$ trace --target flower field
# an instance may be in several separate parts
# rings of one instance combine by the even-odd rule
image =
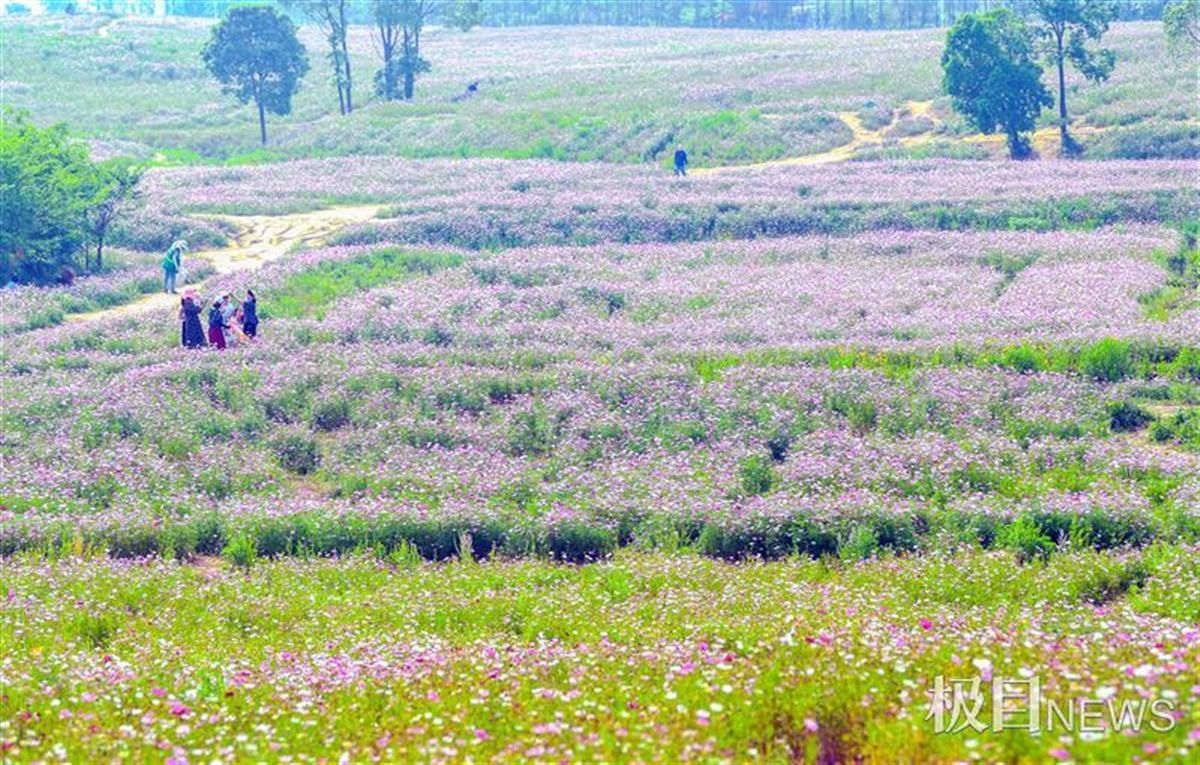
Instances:
[[[380,219],[252,270],[209,277],[206,294],[255,289],[263,321],[259,340],[223,351],[183,351],[173,309],[48,326],[35,312],[75,298],[61,290],[3,292],[0,514],[0,746],[12,761],[737,761],[1189,761],[1200,744],[1200,415],[1200,323],[1194,163],[856,163],[830,168],[782,167],[671,180],[638,168],[485,160],[455,162],[351,158],[257,167],[153,170],[148,205],[125,223],[124,242],[154,243],[163,222],[219,240],[235,226],[201,214],[296,212],[338,203],[381,204]],[[1056,704],[1159,702],[1158,729],[1110,717],[1101,730],[992,731],[1006,710],[989,710],[976,729],[935,732],[937,677],[1031,680]],[[150,274],[151,255],[129,256],[130,267],[77,283],[84,297]]]
[[[1200,659],[1200,577],[1195,548],[1165,548],[1113,557],[1084,552],[1062,553],[1046,567],[1015,568],[1009,556],[977,553],[882,561],[846,568],[799,560],[733,567],[688,557],[629,555],[603,567],[572,568],[525,562],[420,566],[364,559],[266,563],[246,574],[194,568],[170,562],[24,561],[4,568],[7,598],[0,607],[8,633],[5,678],[4,744],[7,757],[83,760],[210,761],[723,761],[960,761],[964,760],[1187,761],[1200,745],[1196,664]],[[1182,702],[1170,733],[1075,735],[1061,729],[1033,737],[1015,732],[931,736],[923,695],[935,676],[969,671],[1016,677],[1039,674],[1050,699],[1156,697]],[[1142,588],[1134,599],[1106,604],[1103,593],[1134,578]]]
[[[545,46],[545,31],[538,28],[478,28],[466,34],[433,27],[424,38],[431,71],[421,77],[416,104],[388,103],[373,95],[371,78],[380,65],[366,26],[353,26],[349,43],[354,72],[354,114],[341,118],[324,63],[326,41],[314,27],[301,30],[313,67],[297,95],[293,115],[277,122],[275,145],[263,151],[257,144],[253,108],[235,108],[205,71],[199,53],[209,32],[206,21],[174,19],[165,22],[82,15],[1,20],[5,104],[30,111],[38,124],[62,120],[85,132],[100,154],[158,154],[186,162],[202,159],[246,161],[350,154],[422,157],[485,157],[633,163],[666,158],[668,143],[682,141],[698,166],[737,164],[821,152],[848,143],[851,131],[837,113],[849,111],[870,119],[902,107],[907,100],[934,101],[939,124],[933,135],[951,153],[972,148],[956,140],[969,132],[941,94],[938,62],[946,30],[840,32],[568,27],[553,30],[559,45]],[[1192,61],[1168,54],[1160,22],[1117,23],[1105,38],[1120,61],[1108,82],[1091,83],[1069,70],[1073,117],[1101,133],[1087,139],[1096,158],[1195,157],[1198,143]],[[468,82],[479,81],[477,95],[461,99]],[[1048,110],[1041,124],[1055,124]]]

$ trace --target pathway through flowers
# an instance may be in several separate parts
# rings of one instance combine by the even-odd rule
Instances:
[[[217,276],[243,271],[255,270],[297,248],[317,246],[345,226],[371,220],[381,208],[377,205],[339,206],[308,212],[283,215],[225,216],[206,216],[231,222],[237,227],[238,233],[232,246],[193,253],[188,259],[200,258],[207,261],[215,268]],[[128,303],[102,310],[70,315],[69,321],[88,321],[114,318],[177,306],[178,296],[162,293],[156,293]],[[203,294],[209,279],[190,286]]]

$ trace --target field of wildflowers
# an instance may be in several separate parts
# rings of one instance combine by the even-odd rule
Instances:
[[[421,565],[355,556],[336,560],[264,562],[247,571],[202,569],[174,563],[73,559],[6,563],[0,615],[6,631],[0,743],[11,760],[219,762],[716,761],[763,762],[1030,761],[1187,762],[1200,744],[1196,665],[1200,658],[1200,548],[1159,547],[1115,556],[1083,551],[1058,554],[1045,566],[1015,567],[1010,556],[975,552],[844,565],[801,560],[735,566],[693,558],[625,553],[606,566],[565,567],[533,562]],[[934,736],[928,691],[938,676],[1039,677],[1041,694],[1065,708],[1078,701],[1118,724],[1105,733],[1072,733],[1059,720],[1036,736],[1017,728],[991,732],[1000,714],[988,706],[974,728]],[[1144,698],[1162,699],[1157,732],[1120,717],[1121,704]]]
[[[422,52],[433,68],[420,79],[415,103],[386,103],[371,95],[372,75],[379,66],[366,26],[352,29],[350,44],[357,111],[341,118],[324,63],[325,43],[317,29],[305,29],[302,39],[314,64],[288,118],[273,121],[271,148],[259,150],[253,109],[236,106],[205,73],[199,53],[209,31],[208,22],[176,20],[167,23],[96,16],[2,20],[5,105],[29,110],[38,124],[63,121],[94,142],[97,153],[240,161],[352,154],[452,157],[536,158],[630,162],[665,161],[671,142],[685,143],[696,165],[733,164],[810,154],[848,143],[851,131],[837,112],[857,112],[870,121],[911,101],[934,100],[938,126],[934,151],[961,152],[964,127],[940,97],[940,57],[945,30],[889,32],[758,32],[743,30],[557,27],[554,46],[544,46],[545,31],[537,28],[426,30]],[[1069,73],[1073,115],[1080,124],[1104,131],[1089,137],[1093,157],[1195,157],[1200,136],[1196,123],[1193,61],[1168,55],[1160,22],[1118,24],[1104,39],[1116,51],[1118,64],[1111,79],[1097,86]],[[476,96],[459,99],[472,81],[480,82]],[[1054,114],[1045,111],[1043,126],[1053,125]]]
[[[157,169],[148,176],[149,204],[123,224],[126,268],[58,290],[0,292],[4,329],[0,368],[0,749],[12,762],[657,761],[735,762],[1190,761],[1200,744],[1200,316],[1195,163],[1180,161],[1090,163],[862,162],[827,168],[777,167],[673,180],[637,167],[537,162],[349,159],[234,168]],[[209,277],[205,293],[257,291],[261,337],[222,352],[182,350],[173,308],[57,324],[37,312],[149,279],[162,227],[216,244],[237,225],[203,213],[283,213],[367,201],[382,206],[380,219],[247,271]],[[1013,728],[1011,708],[990,705],[966,721],[938,683],[970,677],[987,684],[1036,682],[1039,696],[1096,724],[1041,718]]]

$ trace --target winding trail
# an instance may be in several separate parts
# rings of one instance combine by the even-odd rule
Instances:
[[[238,231],[232,246],[191,253],[184,260],[206,259],[215,269],[218,276],[245,271],[252,271],[297,249],[318,246],[334,233],[349,225],[368,221],[375,217],[382,205],[340,206],[304,213],[281,215],[218,216],[214,215],[196,216],[223,220],[234,225]],[[179,296],[165,293],[155,293],[128,303],[97,311],[67,315],[67,321],[77,322],[117,318],[159,309],[173,309],[178,306]],[[203,294],[212,277],[206,280],[186,286]]]
[[[850,129],[852,136],[848,143],[823,152],[754,163],[697,168],[689,171],[689,175],[709,175],[764,168],[787,166],[819,165],[850,160],[862,148],[883,146],[888,133],[904,118],[927,119],[932,123],[929,128],[918,134],[894,138],[895,144],[905,147],[915,147],[931,142],[940,135],[934,131],[941,122],[933,111],[933,101],[907,101],[904,106],[894,111],[889,122],[877,129],[868,129],[855,111],[837,112],[836,116]],[[1053,156],[1059,149],[1059,131],[1057,126],[1037,129],[1029,136],[1035,149],[1040,155]],[[1000,134],[987,135],[973,134],[954,139],[964,143],[984,146],[997,153],[1005,152],[1005,137]],[[1071,132],[1076,138],[1096,135],[1102,129],[1081,124],[1071,125]]]
[[[933,101],[907,101],[904,107],[893,112],[892,119],[885,125],[877,129],[869,129],[863,123],[857,112],[849,111],[837,112],[836,116],[850,129],[852,136],[848,143],[823,152],[748,164],[698,168],[691,172],[692,175],[706,175],[761,168],[797,165],[817,165],[849,160],[861,148],[871,145],[881,145],[884,140],[884,134],[895,125],[899,118],[906,113],[915,117],[930,117]]]

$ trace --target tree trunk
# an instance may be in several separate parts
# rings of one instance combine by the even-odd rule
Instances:
[[[404,100],[410,100],[413,98],[414,92],[415,77],[411,68],[405,72],[404,81]]]
[[[345,6],[345,1],[339,4],[340,24],[340,36],[343,64],[345,75],[345,113],[349,114],[353,111],[352,98],[352,82],[351,63],[348,51],[347,37],[348,31]]]
[[[265,146],[267,142],[267,136],[265,122],[265,113],[261,95],[255,97],[258,110],[259,119],[260,135],[261,144]]]
[[[96,257],[96,271],[101,271],[102,265],[103,233],[97,236]]]
[[[1065,88],[1065,59],[1063,45],[1063,30],[1055,30],[1056,40],[1056,60],[1058,75],[1059,105],[1060,133],[1061,150],[1064,154],[1068,152],[1071,140],[1068,130],[1067,112]]]

